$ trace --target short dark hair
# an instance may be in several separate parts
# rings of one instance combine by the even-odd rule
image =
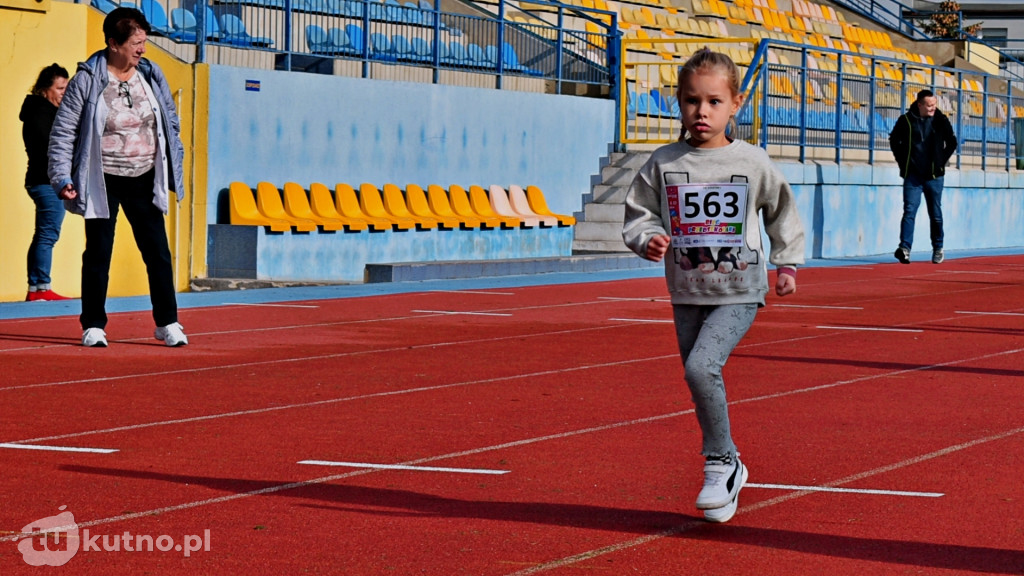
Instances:
[[[30,93],[37,96],[42,96],[54,83],[55,79],[59,77],[67,79],[69,76],[68,71],[57,63],[54,63],[42,69]]]
[[[105,18],[103,24],[103,31],[105,40],[113,40],[118,44],[123,44],[138,30],[142,30],[148,34],[152,33],[151,28],[143,13],[135,8],[120,7],[111,11]]]
[[[926,98],[930,97],[934,97],[935,95],[931,90],[927,89],[923,89],[918,92],[917,97],[917,102],[922,102]]]

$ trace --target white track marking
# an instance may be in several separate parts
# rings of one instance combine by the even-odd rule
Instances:
[[[314,309],[322,307],[317,305],[280,304],[278,303],[224,303],[224,305],[237,306],[262,307],[292,308],[299,308]]]
[[[513,315],[510,313],[476,312],[470,311],[448,311],[426,310],[412,310],[412,312],[417,313],[441,315],[461,315],[484,316],[495,316],[508,317]]]
[[[93,453],[107,454],[117,452],[117,449],[88,448],[78,447],[73,447],[51,446],[26,444],[12,443],[0,443],[0,448],[19,449],[32,450],[66,452]]]
[[[124,521],[136,518],[178,511],[319,484],[374,472],[374,469],[363,469],[346,473],[268,487],[263,489],[95,520],[78,522],[77,526],[81,528]],[[692,413],[693,409],[586,428],[408,461],[400,464],[411,466],[512,448],[552,440],[561,439],[673,418]],[[668,530],[586,553],[532,567],[513,576],[526,575],[574,563],[604,554],[630,548],[703,525],[703,521],[694,521]],[[826,485],[832,487],[852,482],[988,442],[1005,438],[1024,432],[1024,427],[1000,434],[968,442],[908,460],[841,479]],[[786,396],[899,374],[906,373],[1023,352],[1023,347],[989,355],[872,376],[742,400],[729,403],[738,404]],[[768,500],[742,509],[738,513],[745,513],[800,497],[810,492],[802,491]],[[0,542],[22,539],[27,533],[0,537]],[[133,429],[170,423],[172,422],[122,427],[114,430]],[[72,527],[58,527],[49,530],[55,532],[66,531]],[[95,431],[63,436],[68,437],[104,432]],[[644,360],[672,358],[674,354]],[[213,419],[218,415],[185,420]],[[278,407],[259,410],[265,412],[288,407]],[[427,388],[434,389],[450,387],[446,385]],[[380,395],[390,395],[395,393],[381,393]]]
[[[1015,317],[1020,316],[1024,316],[1024,313],[1004,312],[993,312],[971,311],[955,311],[954,313],[958,314],[971,315],[979,315],[1002,316],[1011,316]]]
[[[379,470],[395,470],[416,471],[439,472],[471,474],[502,475],[511,472],[507,470],[478,469],[458,468],[435,467],[388,464],[359,463],[316,460],[304,460],[297,463],[304,465],[330,466],[341,467],[364,468]]]
[[[684,523],[680,525],[663,531],[563,558],[551,561],[509,574],[508,576],[527,576],[570,565],[604,555],[640,546],[663,538],[680,534],[702,526],[707,526],[707,522],[697,520]],[[907,467],[935,458],[986,443],[1001,440],[1024,432],[1024,426],[1009,431],[949,447],[913,458],[837,480],[825,486],[833,487]],[[736,514],[745,514],[766,508],[805,496],[814,492],[807,490],[803,490],[740,508]]]
[[[943,497],[944,493],[926,492],[902,491],[871,489],[840,488],[825,486],[801,486],[777,484],[769,484],[747,483],[742,487],[749,488],[774,489],[792,491],[817,492],[852,493],[860,494],[902,496],[915,497]]]
[[[648,319],[626,318],[609,318],[609,321],[627,322],[642,323],[673,323],[675,320],[667,319]]]
[[[663,297],[633,297],[629,298],[625,297],[598,297],[597,300],[616,301],[625,301],[648,302],[669,302],[670,298],[662,296]]]
[[[512,296],[517,294],[513,292],[498,292],[484,291],[462,290],[430,290],[421,294],[440,293],[465,294],[494,295]]]
[[[902,332],[919,333],[924,331],[921,329],[887,328],[877,327],[865,327],[843,326],[833,326],[821,325],[815,327],[819,329],[844,330],[855,331],[870,331],[893,332]]]
[[[972,274],[995,275],[1000,275],[1000,272],[986,271],[962,270],[945,270],[942,274]]]
[[[839,310],[863,310],[863,307],[843,306],[810,305],[782,304],[773,304],[771,308],[791,308],[814,309]]]

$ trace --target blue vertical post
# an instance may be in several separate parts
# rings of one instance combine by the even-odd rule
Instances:
[[[292,55],[291,43],[292,27],[292,0],[284,0],[284,46],[285,50],[284,67],[285,71],[291,71]]]
[[[197,22],[196,29],[196,62],[205,62],[206,28],[206,23],[208,0],[200,0],[195,3],[195,14]]]

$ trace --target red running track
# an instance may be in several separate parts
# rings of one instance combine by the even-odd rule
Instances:
[[[737,516],[728,525],[707,525],[692,504],[702,480],[699,432],[683,379],[663,279],[655,279],[190,309],[181,311],[191,345],[171,350],[152,339],[149,312],[112,315],[108,349],[83,349],[75,317],[0,321],[0,444],[0,574],[42,573],[25,559],[67,560],[51,574],[349,574],[353,575],[702,574],[818,575],[1024,574],[1024,394],[1024,257],[985,257],[926,264],[804,269],[794,297],[771,298],[725,369],[735,437],[751,473]],[[24,527],[62,511],[73,514],[79,551],[68,559],[73,543],[18,540]],[[401,466],[393,469],[311,464],[305,461]]]

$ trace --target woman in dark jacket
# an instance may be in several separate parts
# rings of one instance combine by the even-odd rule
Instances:
[[[63,204],[50,183],[47,173],[49,135],[59,106],[63,98],[68,82],[69,75],[66,69],[55,63],[42,69],[30,93],[24,100],[19,117],[23,124],[22,133],[28,159],[25,186],[35,205],[35,231],[27,254],[28,290],[26,301],[46,301],[67,299],[51,289],[51,269],[53,248],[59,237],[65,212]]]

